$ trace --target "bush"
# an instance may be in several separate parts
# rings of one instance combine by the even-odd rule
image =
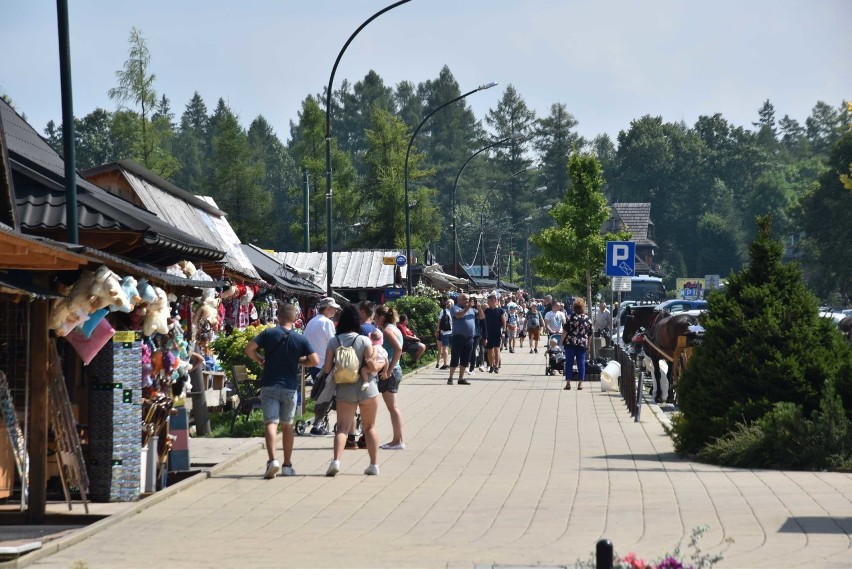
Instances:
[[[425,344],[432,342],[438,325],[438,317],[441,309],[436,301],[431,298],[422,296],[405,296],[385,304],[394,307],[399,314],[406,314],[409,319],[409,326]]]
[[[242,331],[236,329],[229,335],[221,335],[217,337],[212,346],[217,356],[221,366],[230,379],[232,375],[232,365],[243,365],[247,366],[249,374],[255,377],[259,377],[262,372],[262,367],[245,355],[244,351],[249,342],[263,330],[270,326],[251,326]]]
[[[827,320],[819,318],[817,298],[804,286],[801,272],[795,265],[781,263],[782,244],[771,238],[771,219],[758,217],[758,236],[750,247],[750,266],[740,273],[732,275],[724,291],[710,294],[707,317],[701,321],[706,330],[703,344],[697,348],[684,373],[678,392],[682,416],[673,426],[676,450],[681,453],[694,453],[734,432],[745,448],[766,448],[757,440],[762,435],[753,429],[752,424],[771,412],[764,425],[753,428],[784,429],[793,419],[794,409],[800,408],[801,417],[807,418],[820,408],[822,394],[830,392],[839,394],[847,414],[852,408],[852,350]],[[718,449],[701,455],[710,460],[722,459],[725,442],[720,440]],[[775,407],[779,403],[788,403],[793,406]],[[785,462],[798,462],[790,457]]]

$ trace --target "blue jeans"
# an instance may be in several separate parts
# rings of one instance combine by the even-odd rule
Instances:
[[[566,345],[564,346],[565,362],[565,379],[569,381],[571,379],[573,372],[574,358],[576,357],[577,362],[578,378],[581,383],[585,378],[586,356],[587,348],[575,346]]]
[[[297,404],[297,390],[292,389],[288,389],[282,385],[276,385],[261,387],[261,402],[265,423],[275,423],[292,424],[295,415],[295,411]]]

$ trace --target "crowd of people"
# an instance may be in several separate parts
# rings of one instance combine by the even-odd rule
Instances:
[[[300,367],[305,369],[315,390],[314,421],[310,433],[315,436],[329,436],[327,415],[334,403],[338,418],[327,476],[337,475],[344,449],[365,448],[370,458],[365,475],[379,475],[378,450],[405,450],[402,416],[397,397],[402,377],[401,356],[408,352],[417,363],[427,348],[411,328],[405,315],[399,315],[394,308],[366,301],[341,307],[333,298],[324,298],[317,304],[317,313],[298,334],[295,328],[300,308],[288,303],[278,311],[278,326],[267,328],[250,341],[244,353],[263,367],[260,383],[268,458],[264,478],[296,475],[291,461],[294,442],[293,424],[300,386]],[[511,353],[528,348],[530,354],[558,346],[565,358],[565,390],[570,389],[575,361],[578,374],[577,390],[584,388],[586,356],[595,334],[608,338],[613,318],[602,301],[592,323],[582,298],[572,299],[567,305],[546,296],[541,302],[524,295],[501,295],[495,292],[485,295],[484,301],[464,293],[446,301],[440,312],[435,334],[439,351],[436,367],[450,371],[446,384],[471,385],[467,378],[477,372],[500,374],[503,352]],[[376,427],[379,395],[383,401],[391,419],[392,439],[380,447]],[[283,463],[276,460],[275,447],[280,424],[283,442]],[[359,417],[361,436],[357,437]]]

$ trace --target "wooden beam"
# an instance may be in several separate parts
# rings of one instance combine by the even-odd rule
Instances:
[[[49,413],[48,408],[48,364],[49,360],[48,341],[49,303],[45,300],[35,300],[31,306],[31,351],[29,427],[28,449],[30,458],[29,495],[27,518],[28,523],[40,524],[44,522],[46,508],[47,486],[48,424]],[[44,289],[48,287],[47,277],[42,276],[36,280]]]

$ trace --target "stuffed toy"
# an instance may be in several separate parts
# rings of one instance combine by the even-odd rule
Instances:
[[[230,285],[224,289],[220,294],[220,298],[224,300],[232,297],[237,294],[237,287],[234,285]]]
[[[192,262],[188,261],[180,261],[178,264],[182,271],[184,276],[188,279],[192,279],[194,274],[196,273],[196,268]]]
[[[145,320],[143,326],[143,332],[145,336],[150,336],[155,333],[166,334],[168,331],[168,322],[169,306],[166,293],[158,287],[153,287],[157,298],[150,305],[147,310]]]
[[[50,329],[55,330],[60,337],[65,335],[88,319],[88,314],[95,310],[92,305],[92,299],[89,290],[94,282],[94,273],[84,270],[80,277],[71,288],[67,297],[56,300],[52,306],[49,325]]]
[[[122,308],[129,304],[127,297],[122,289],[119,277],[105,265],[99,268],[94,276],[94,281],[91,285],[89,291],[90,296],[93,297],[92,304],[92,309],[98,309],[113,305]]]
[[[121,279],[121,288],[128,302],[122,305],[111,304],[109,307],[110,311],[118,311],[128,313],[132,312],[137,304],[141,301],[141,297],[137,288],[137,280],[131,276],[126,276]]]
[[[143,303],[150,303],[154,302],[157,298],[156,292],[154,287],[145,279],[141,279],[138,284],[137,288],[140,296]]]
[[[200,305],[196,312],[193,324],[193,329],[197,332],[207,332],[218,328],[219,322],[218,314],[219,302],[215,297],[215,289],[203,289]]]

